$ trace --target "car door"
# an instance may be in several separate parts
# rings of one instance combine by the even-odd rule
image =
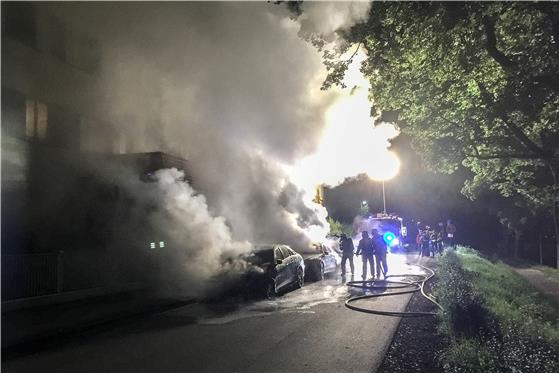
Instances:
[[[324,245],[322,245],[323,257],[323,261],[325,265],[325,272],[331,272],[335,270],[336,266],[336,260],[334,256]]]
[[[284,257],[284,261],[286,262],[287,266],[287,271],[286,278],[287,276],[286,284],[288,284],[292,283],[296,281],[296,265],[295,256],[289,251],[291,251],[287,246],[283,245],[280,248]]]
[[[274,250],[274,255],[276,275],[276,290],[278,290],[286,285],[289,281],[289,272],[288,263],[285,259],[280,247],[275,245]],[[279,260],[282,263],[278,263]]]
[[[293,281],[297,281],[298,279],[297,277],[300,270],[303,270],[303,274],[305,270],[301,267],[304,267],[303,262],[304,264],[302,257],[292,249],[288,246],[287,246],[290,256],[292,262],[293,274],[294,278]]]

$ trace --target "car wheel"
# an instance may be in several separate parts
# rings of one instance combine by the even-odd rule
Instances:
[[[266,286],[265,291],[265,297],[266,299],[271,300],[275,298],[277,294],[276,291],[275,287],[275,283],[273,281],[269,281]]]
[[[300,267],[297,272],[297,278],[296,287],[299,288],[303,287],[304,283],[304,273],[302,269]]]

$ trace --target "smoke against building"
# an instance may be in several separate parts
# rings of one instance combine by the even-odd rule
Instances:
[[[3,128],[8,129],[3,137],[4,162],[3,171],[12,188],[3,190],[7,195],[26,194],[26,206],[6,210],[6,216],[24,215],[18,221],[30,223],[36,233],[12,246],[16,250],[59,250],[61,241],[41,227],[50,215],[60,214],[61,205],[73,207],[70,197],[93,187],[82,168],[100,180],[113,180],[105,164],[83,160],[90,153],[126,154],[162,151],[188,160],[192,186],[204,195],[210,216],[223,218],[234,242],[282,242],[304,251],[312,240],[322,238],[328,230],[325,209],[313,204],[308,186],[295,182],[287,167],[317,150],[321,141],[328,109],[348,93],[338,91],[322,92],[319,88],[324,75],[320,54],[299,36],[301,32],[331,33],[361,19],[369,5],[336,4],[337,17],[327,22],[315,22],[325,15],[319,4],[308,4],[309,12],[299,21],[292,20],[286,7],[257,3],[107,4],[22,3],[4,5],[5,27],[3,56]],[[67,252],[82,246],[78,224],[59,228],[65,237]],[[15,243],[19,227],[2,237]],[[41,199],[42,209],[34,207],[34,199]],[[67,235],[73,228],[75,232],[73,239]],[[139,183],[129,188],[144,188]],[[119,181],[118,189],[127,184]]]

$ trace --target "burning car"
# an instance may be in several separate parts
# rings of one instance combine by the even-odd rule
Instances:
[[[228,297],[237,297],[241,296],[247,299],[263,297],[270,299],[285,291],[303,286],[305,277],[305,266],[303,257],[286,245],[259,245],[253,251],[238,258],[230,258],[229,261],[239,260],[245,264],[245,268],[241,271],[228,271],[219,275],[212,280],[212,288],[218,293],[211,294],[210,299],[218,300]]]
[[[305,275],[305,264],[302,256],[294,251],[288,245],[266,245],[264,246],[259,246],[250,254],[245,257],[250,266],[246,276],[247,284],[248,288],[255,294],[261,294],[268,298],[274,297],[276,295],[289,288],[299,288],[303,286]]]
[[[304,257],[306,269],[306,279],[310,281],[319,281],[324,279],[327,274],[335,273],[340,262],[339,255],[325,245],[323,244],[313,244],[313,249],[316,250],[316,254],[306,254]]]

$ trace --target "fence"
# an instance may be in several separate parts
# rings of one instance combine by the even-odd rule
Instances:
[[[63,273],[63,252],[56,253],[45,253],[14,255],[1,255],[2,301],[20,298],[37,296],[61,292],[63,289],[64,278]]]

